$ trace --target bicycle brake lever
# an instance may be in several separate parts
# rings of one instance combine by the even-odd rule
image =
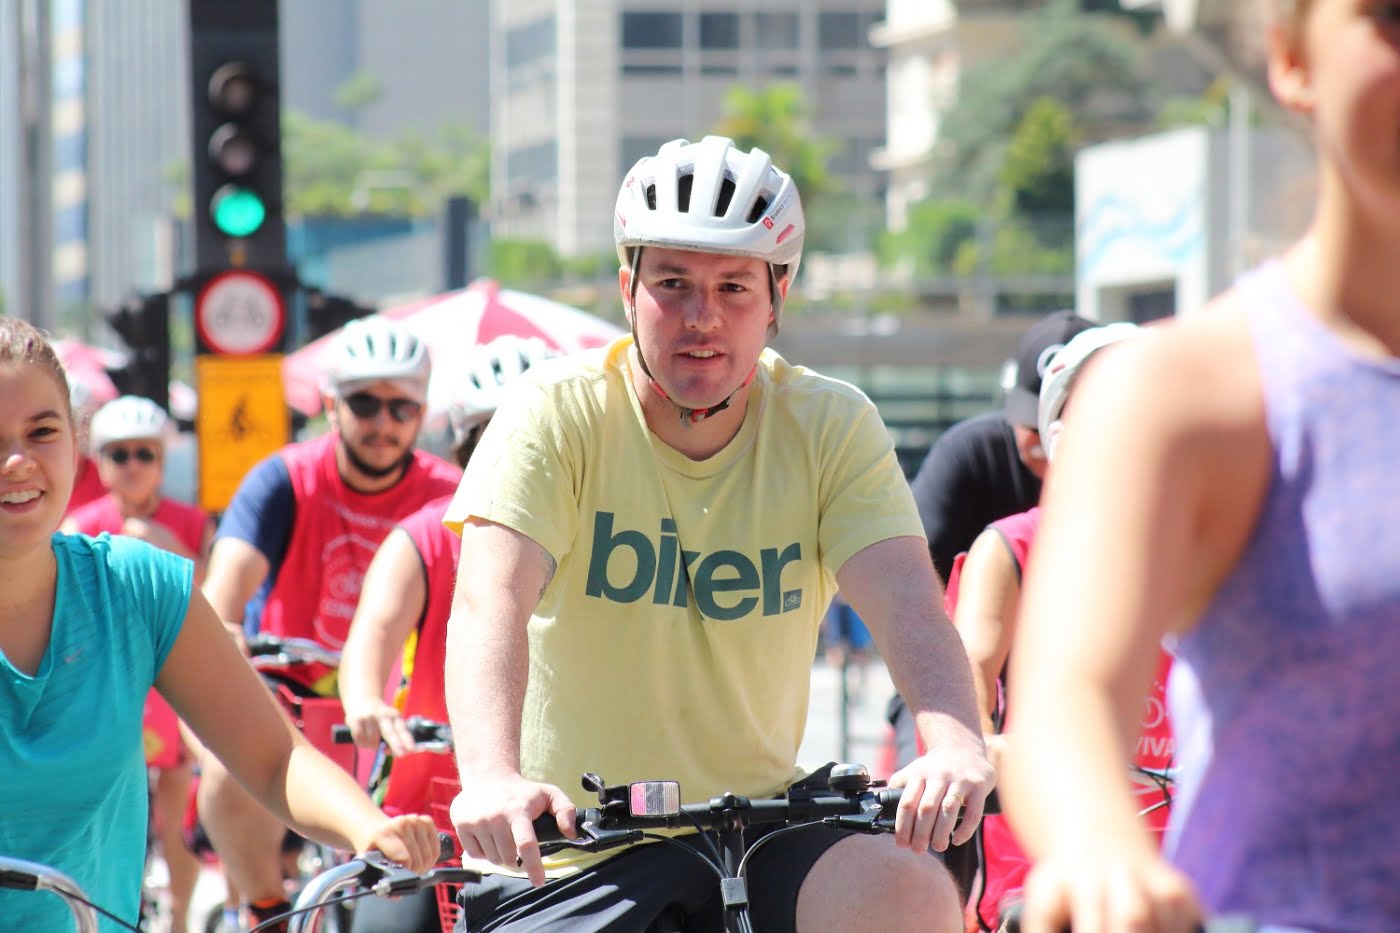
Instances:
[[[566,839],[547,842],[540,844],[540,855],[548,855],[567,849],[577,849],[589,851],[602,851],[636,843],[641,840],[643,833],[638,830],[598,830],[592,823],[586,823],[579,826],[580,838],[572,840]]]

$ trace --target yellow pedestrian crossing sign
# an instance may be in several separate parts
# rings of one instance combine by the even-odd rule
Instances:
[[[208,511],[221,511],[226,508],[243,477],[255,464],[290,442],[289,416],[282,385],[282,354],[242,356],[200,354],[194,359],[198,408],[195,424],[199,448],[199,504]]]

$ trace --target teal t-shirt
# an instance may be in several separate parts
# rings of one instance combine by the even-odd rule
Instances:
[[[183,624],[193,587],[193,563],[130,538],[55,534],[51,540],[58,564],[53,629],[49,646],[34,677],[20,672],[0,652],[0,800],[0,854],[50,865],[72,876],[96,903],[133,924],[137,922],[147,828],[147,774],[142,744],[142,721],[145,698]],[[0,927],[18,930],[71,930],[71,915],[56,894],[0,890]],[[105,920],[103,931],[120,928]]]

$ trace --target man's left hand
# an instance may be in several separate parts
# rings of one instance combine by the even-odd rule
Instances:
[[[945,851],[950,844],[964,844],[971,838],[981,820],[986,799],[996,784],[996,772],[988,759],[980,737],[967,730],[949,730],[933,748],[890,777],[889,786],[904,788],[897,813],[894,833],[896,845],[916,851]]]

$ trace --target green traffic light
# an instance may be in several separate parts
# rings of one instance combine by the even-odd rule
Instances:
[[[231,237],[247,237],[257,232],[262,226],[266,218],[266,205],[257,193],[247,188],[231,184],[219,189],[211,199],[210,210],[214,224],[220,232]]]

